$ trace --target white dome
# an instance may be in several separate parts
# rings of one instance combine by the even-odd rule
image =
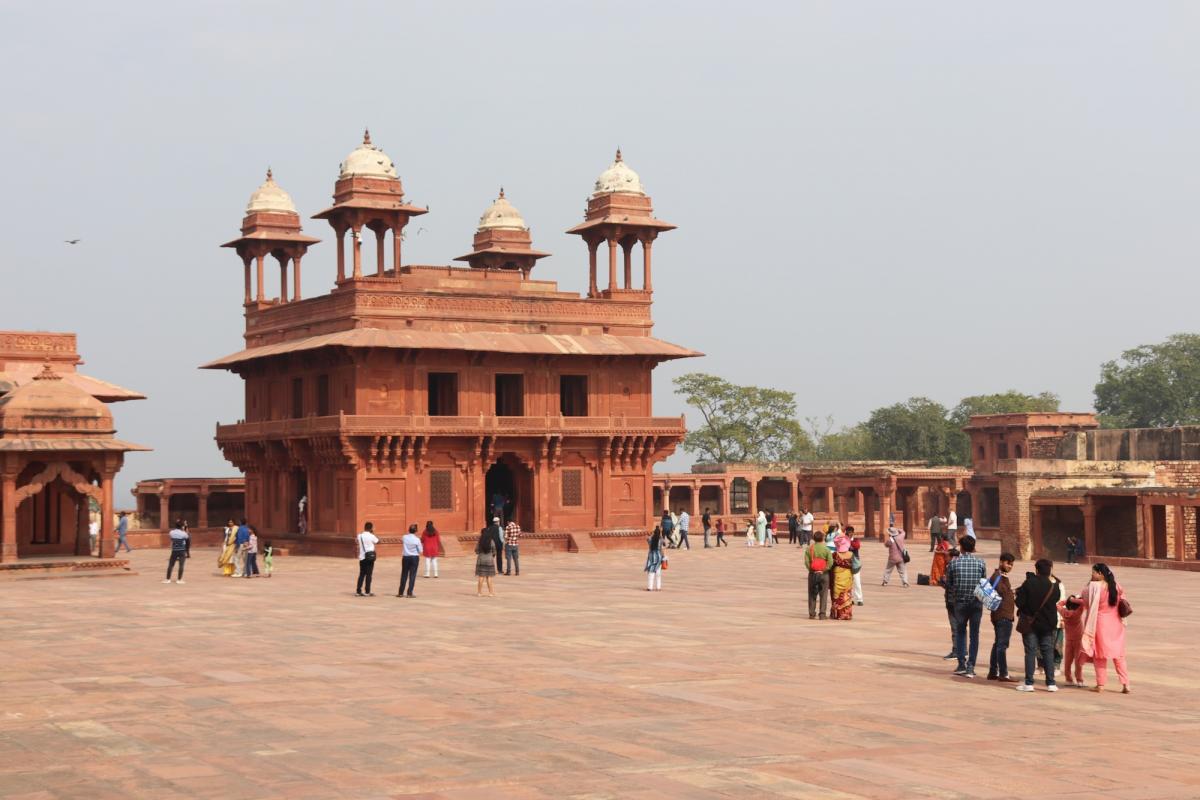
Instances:
[[[498,198],[493,202],[480,218],[479,230],[500,228],[525,230],[525,222],[519,211],[509,203],[505,197],[503,188],[501,188]]]
[[[296,208],[289,194],[280,187],[273,179],[272,171],[268,169],[265,182],[258,187],[251,195],[246,208],[246,213],[264,212],[287,213],[297,213]]]
[[[371,144],[369,130],[364,132],[363,143],[349,154],[340,166],[339,178],[354,176],[382,177],[396,179],[398,176],[393,162],[381,149]]]
[[[594,194],[620,193],[645,194],[639,175],[624,163],[620,149],[618,149],[613,164],[599,176],[595,183]]]

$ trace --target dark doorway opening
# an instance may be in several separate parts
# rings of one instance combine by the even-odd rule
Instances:
[[[1084,522],[1081,508],[1070,506],[1047,506],[1042,509],[1042,540],[1044,555],[1056,561],[1066,559],[1066,538],[1073,535],[1080,543],[1084,541]]]
[[[290,476],[291,490],[291,500],[288,507],[288,530],[304,534],[308,532],[308,520],[310,516],[308,506],[312,499],[309,495],[307,473],[303,470],[293,470]]]
[[[495,416],[524,416],[523,374],[496,374],[495,379]]]
[[[503,454],[498,461],[490,466],[485,477],[485,496],[487,507],[487,514],[483,524],[489,524],[494,516],[499,517],[502,525],[514,519],[524,532],[534,531],[534,510],[531,472],[512,454]]]
[[[586,375],[561,375],[560,380],[560,411],[562,416],[588,416],[588,384]]]
[[[458,375],[454,373],[428,373],[428,416],[458,416]]]

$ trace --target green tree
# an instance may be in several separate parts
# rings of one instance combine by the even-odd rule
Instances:
[[[1101,367],[1101,380],[1094,388],[1095,404],[1102,425],[1106,427],[1156,427],[1200,423],[1200,334],[1175,334],[1160,344],[1144,345],[1123,352],[1119,360],[1105,362]]]
[[[935,464],[954,464],[961,460],[957,441],[945,407],[927,398],[915,397],[904,402],[874,410],[863,426],[869,438],[869,453],[872,458],[887,460],[925,460]]]
[[[822,420],[812,417],[806,418],[807,432],[812,443],[812,459],[819,461],[845,461],[864,460],[870,457],[870,437],[862,423],[849,427],[843,427],[839,430],[834,431],[834,421],[831,415]]]
[[[736,385],[716,376],[700,373],[689,373],[674,379],[675,391],[700,412],[702,424],[689,431],[683,443],[684,450],[696,454],[702,461],[725,462],[781,462],[798,460],[811,453],[812,445],[796,418],[795,397],[793,393],[775,389]]]

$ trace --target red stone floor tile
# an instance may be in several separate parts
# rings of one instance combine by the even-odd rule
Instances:
[[[795,548],[698,550],[673,555],[663,593],[645,593],[642,552],[528,556],[522,578],[498,578],[496,599],[475,598],[471,559],[446,559],[440,580],[420,580],[413,601],[386,595],[398,577],[398,559],[379,561],[376,598],[354,598],[355,562],[333,559],[280,558],[275,578],[240,581],[214,575],[215,551],[198,551],[183,586],[160,584],[165,553],[139,550],[132,555],[138,575],[121,580],[14,581],[0,588],[0,798],[285,798],[544,799],[737,798],[1007,798],[1029,794],[1157,800],[1200,796],[1200,675],[1188,668],[1199,632],[1200,580],[1194,574],[1132,569],[1117,573],[1136,609],[1127,634],[1135,695],[1064,691],[1020,696],[1008,686],[953,678],[944,655],[949,638],[940,589],[877,586],[881,549],[869,543],[865,550],[866,603],[851,622],[808,621],[802,558]],[[1061,565],[1057,572],[1074,592],[1087,582],[1087,567]],[[1014,672],[1023,664],[1019,642],[1008,651]],[[926,554],[916,553],[912,572],[927,571]],[[980,661],[993,639],[985,621]]]

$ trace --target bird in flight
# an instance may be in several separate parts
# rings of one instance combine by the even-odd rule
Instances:
[[[82,240],[80,239],[69,239],[63,241],[68,244],[74,245],[80,242]]]

